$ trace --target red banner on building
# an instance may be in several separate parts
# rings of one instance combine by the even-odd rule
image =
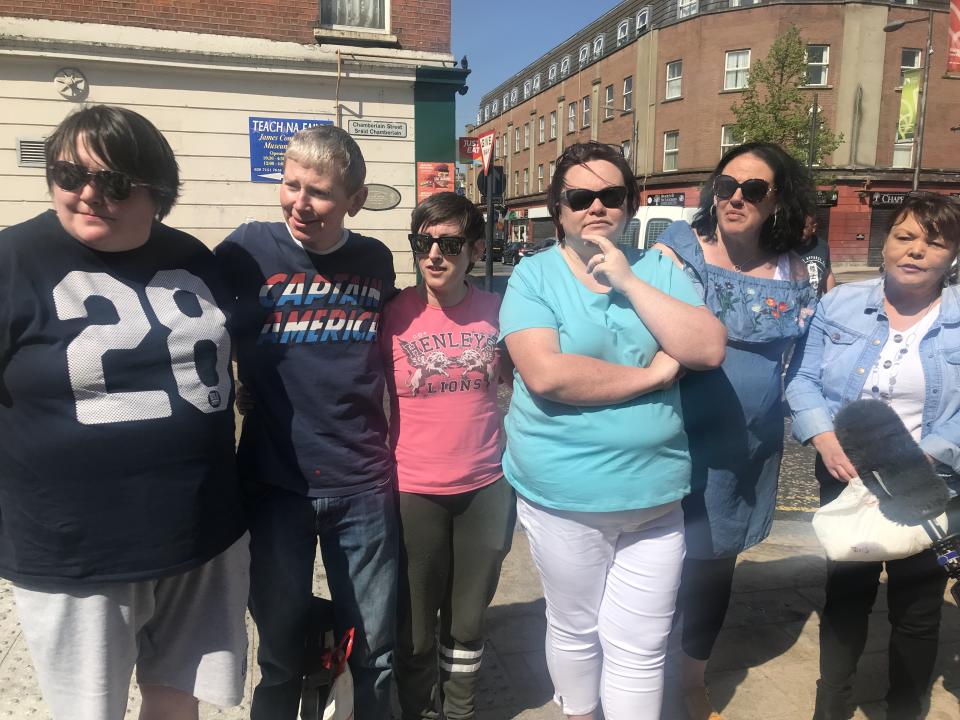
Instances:
[[[466,164],[470,164],[481,161],[480,148],[478,139],[473,137],[460,137],[458,140],[458,148],[459,162]]]
[[[947,64],[947,74],[960,76],[960,0],[951,0],[950,7],[948,37]]]

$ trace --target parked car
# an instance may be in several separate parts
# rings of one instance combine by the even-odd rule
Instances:
[[[508,265],[515,265],[519,260],[528,250],[528,243],[512,241],[505,245],[502,256],[502,263]]]
[[[504,248],[503,237],[495,235],[493,239],[492,254],[494,262],[502,262],[504,255]],[[481,258],[484,262],[486,260],[485,241],[484,242],[484,251]]]

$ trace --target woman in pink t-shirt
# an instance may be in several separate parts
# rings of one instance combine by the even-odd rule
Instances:
[[[483,615],[495,592],[503,560],[510,548],[515,518],[515,499],[500,466],[505,441],[496,397],[501,376],[509,377],[508,358],[498,345],[500,296],[476,289],[465,277],[482,253],[483,218],[472,202],[453,193],[438,193],[418,205],[412,214],[410,241],[422,282],[401,292],[385,309],[380,337],[391,404],[390,437],[397,464],[403,544],[395,669],[403,720],[435,717],[438,692],[446,717],[472,717],[483,650]]]

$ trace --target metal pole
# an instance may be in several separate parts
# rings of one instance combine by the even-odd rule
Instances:
[[[816,161],[816,155],[818,127],[818,95],[816,92],[813,97],[813,104],[811,110],[811,118],[809,132],[808,163],[808,171],[811,170]]]
[[[919,113],[915,138],[916,148],[912,186],[913,191],[918,189],[924,138],[926,102],[930,67],[931,63],[933,30],[933,11],[928,9],[928,26],[922,83],[920,95]]]
[[[489,292],[492,291],[493,279],[493,262],[494,204],[493,200],[494,186],[494,168],[492,163],[486,175],[486,203],[487,209],[485,243],[486,248],[485,261],[485,272],[484,289]]]

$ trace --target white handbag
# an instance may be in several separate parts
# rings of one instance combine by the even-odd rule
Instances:
[[[880,512],[878,500],[863,484],[858,477],[850,481],[837,498],[816,511],[812,522],[815,533],[829,560],[840,561],[874,562],[907,558],[931,547],[933,542],[923,525],[913,526],[901,525],[888,519]],[[932,521],[942,529],[947,526],[946,513]]]

